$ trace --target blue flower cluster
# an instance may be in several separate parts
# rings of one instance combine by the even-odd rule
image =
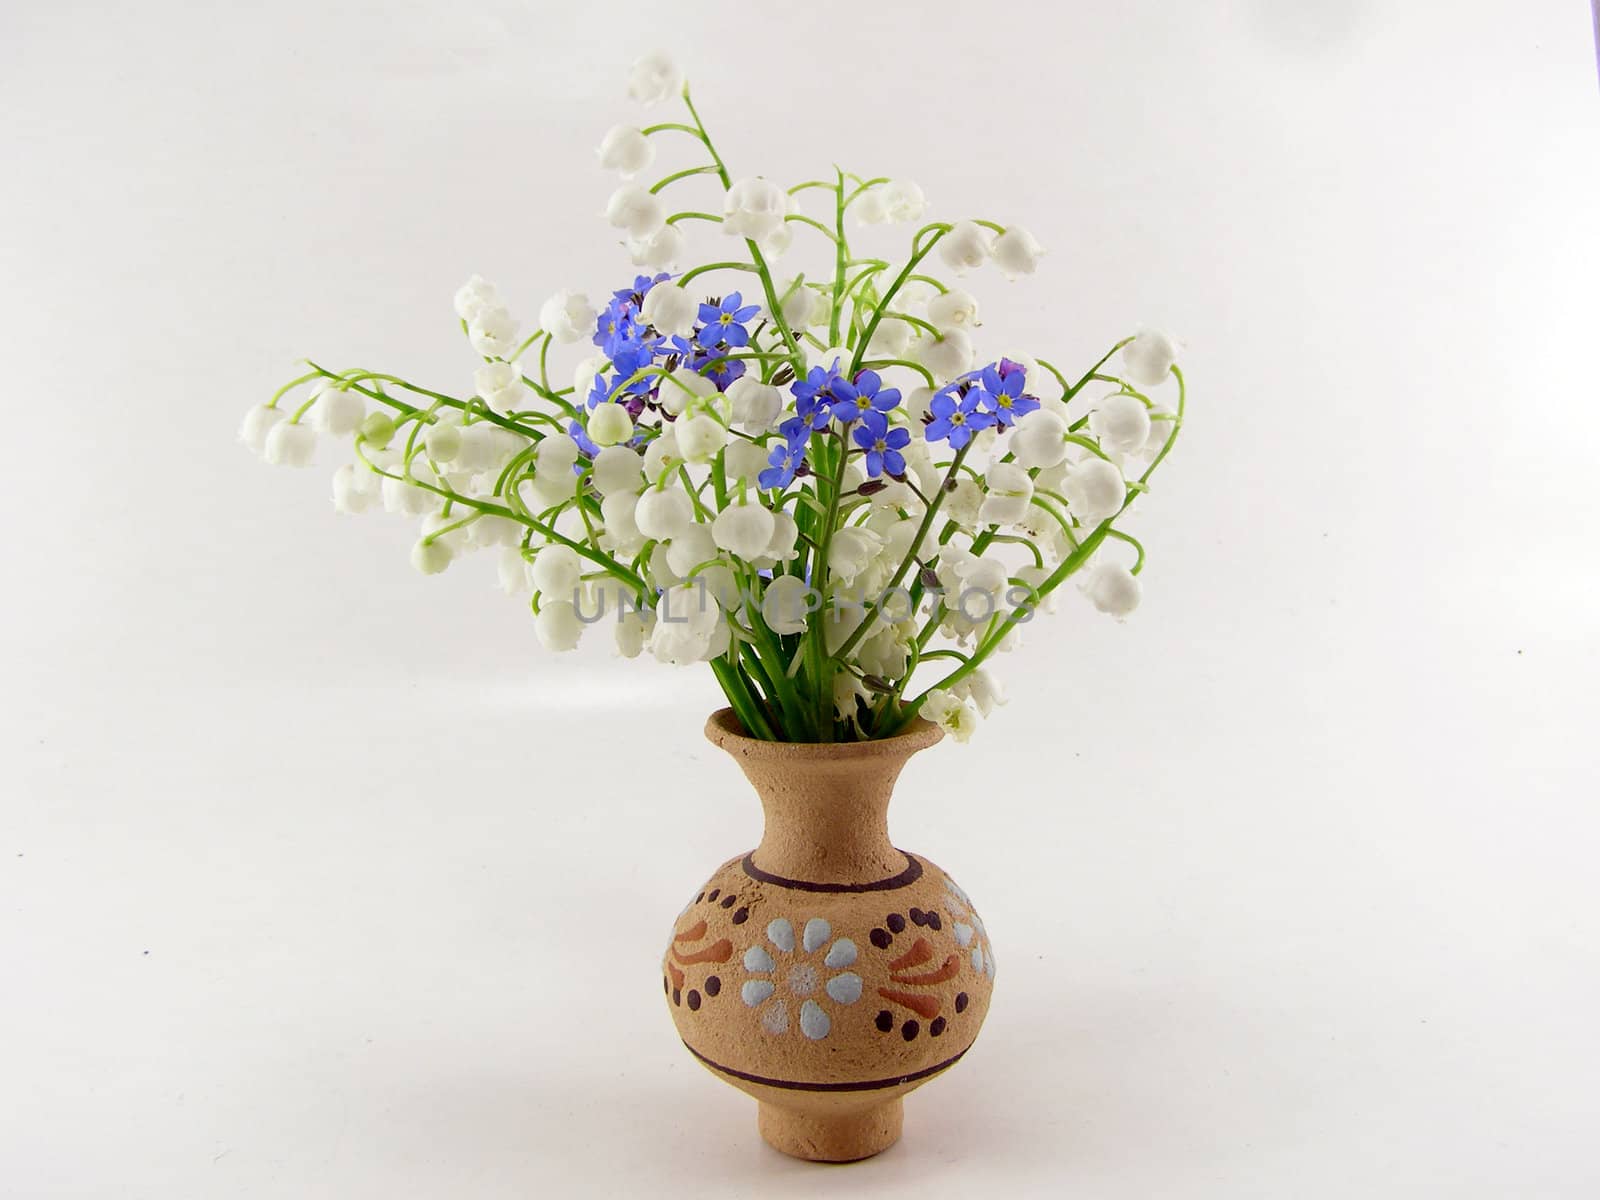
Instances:
[[[700,306],[699,325],[687,336],[664,337],[642,320],[644,298],[652,288],[673,278],[664,272],[653,277],[639,275],[631,286],[614,292],[608,305],[599,315],[592,341],[610,360],[609,370],[598,373],[585,403],[590,411],[605,403],[622,403],[636,424],[647,409],[659,407],[660,378],[654,374],[639,377],[644,369],[657,365],[681,365],[705,375],[722,391],[746,372],[746,362],[726,357],[733,351],[750,344],[749,322],[756,316],[759,306],[745,305],[739,292]],[[598,451],[579,421],[573,421],[568,430],[582,452],[592,458]]]
[[[1025,393],[1025,367],[1008,359],[969,373],[938,391],[930,401],[930,417],[924,434],[927,441],[947,441],[952,449],[960,450],[981,430],[996,426],[1007,429],[1019,418],[1041,407],[1038,399]]]
[[[827,429],[834,420],[846,428],[853,426],[852,438],[864,453],[868,475],[875,479],[885,473],[899,478],[906,471],[902,450],[911,442],[909,430],[891,427],[888,414],[902,401],[900,390],[884,386],[881,377],[872,370],[861,370],[851,380],[843,377],[837,359],[828,367],[813,367],[803,379],[797,379],[791,387],[798,415],[778,427],[784,441],[772,450],[768,468],[757,477],[761,487],[771,489],[786,487],[805,468],[804,452],[812,432]]]

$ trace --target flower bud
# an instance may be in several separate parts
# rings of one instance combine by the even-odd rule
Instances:
[[[331,385],[323,386],[309,414],[317,428],[331,435],[340,436],[352,434],[359,428],[366,414],[366,399],[359,393],[342,389]]]
[[[541,548],[534,559],[531,570],[531,578],[535,589],[543,595],[555,599],[570,599],[579,585],[582,567],[582,559],[571,547],[558,543]]]
[[[949,382],[972,368],[976,356],[968,333],[963,328],[952,328],[943,332],[942,337],[921,339],[918,344],[918,360],[938,379]]]
[[[632,418],[625,407],[618,403],[608,402],[600,405],[590,414],[587,424],[587,431],[590,438],[597,446],[610,447],[628,441],[633,435],[634,427]]]
[[[359,428],[359,437],[367,444],[377,449],[386,448],[396,433],[396,424],[388,412],[376,411],[366,415]]]
[[[679,535],[693,523],[693,507],[688,496],[677,487],[647,490],[639,500],[635,513],[636,526],[646,538],[658,541],[668,540]]]
[[[446,570],[454,557],[454,550],[444,539],[429,541],[420,540],[414,545],[411,556],[412,566],[425,575],[439,574]]]
[[[628,446],[614,445],[603,449],[594,460],[591,479],[595,488],[603,497],[618,493],[635,493],[643,487],[641,456]]]
[[[942,294],[936,295],[929,301],[927,311],[929,321],[942,330],[957,328],[971,329],[979,323],[979,305],[975,297],[965,290],[952,289]]]
[[[708,462],[726,445],[729,436],[725,427],[713,417],[702,413],[678,420],[675,430],[680,451],[687,462],[704,464]]]
[[[1066,421],[1053,411],[1042,408],[1025,415],[1017,422],[1010,441],[1010,448],[1017,461],[1026,468],[1050,468],[1066,461],[1068,444],[1065,439],[1069,431]]]

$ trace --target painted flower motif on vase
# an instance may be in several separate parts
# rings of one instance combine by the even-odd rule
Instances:
[[[778,917],[767,925],[766,942],[750,945],[743,957],[744,968],[751,977],[743,983],[740,996],[746,1005],[758,1011],[762,1028],[771,1035],[785,1034],[794,1023],[808,1040],[827,1038],[833,1021],[821,1000],[845,1006],[856,1004],[862,993],[862,978],[850,969],[858,957],[857,945],[847,937],[833,938],[830,922],[817,916],[805,922],[798,936],[791,921]]]
[[[986,975],[992,982],[997,972],[993,950],[982,920],[967,894],[952,880],[946,877],[944,881],[953,923],[952,931],[958,944],[967,951],[973,971]]]

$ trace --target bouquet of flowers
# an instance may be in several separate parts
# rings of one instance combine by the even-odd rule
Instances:
[[[354,450],[332,479],[334,504],[348,514],[381,507],[421,520],[411,561],[425,575],[441,572],[470,550],[497,550],[503,589],[530,594],[537,638],[549,650],[572,650],[589,628],[608,623],[621,655],[709,665],[747,732],[762,739],[825,742],[891,737],[921,715],[963,740],[1002,697],[986,666],[1076,576],[1090,604],[1120,620],[1139,603],[1143,546],[1117,526],[1171,449],[1183,422],[1184,382],[1169,338],[1147,330],[1118,342],[1090,369],[1071,378],[1046,359],[1014,354],[983,362],[974,349],[979,302],[950,280],[991,262],[1010,278],[1033,274],[1044,252],[1028,230],[983,219],[920,223],[901,262],[853,253],[852,225],[920,222],[927,205],[916,183],[841,172],[786,187],[762,177],[736,178],[720,156],[674,63],[656,54],[633,64],[629,94],[646,105],[681,96],[687,119],[610,129],[599,146],[600,163],[625,179],[605,207],[639,273],[598,308],[572,290],[551,295],[527,337],[492,285],[475,276],[454,297],[461,328],[478,360],[467,395],[431,389],[379,370],[310,368],[244,417],[241,438],[271,464],[309,465],[319,431]],[[696,176],[714,176],[723,191],[720,211],[672,211],[671,190]],[[642,185],[662,141],[688,145],[703,159]],[[826,256],[817,270],[776,272],[796,236],[814,237]],[[589,341],[595,348],[563,387],[552,373],[552,350]],[[689,228],[717,226],[726,251],[690,267]],[[1170,405],[1153,393],[1175,383]],[[819,218],[801,206],[823,200]]]

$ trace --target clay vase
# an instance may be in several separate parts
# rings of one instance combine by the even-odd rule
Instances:
[[[942,732],[923,721],[895,738],[862,743],[824,744],[777,743],[748,738],[729,708],[707,721],[707,738],[735,758],[761,798],[766,823],[759,847],[728,860],[707,879],[678,916],[662,965],[664,990],[674,1023],[690,1053],[715,1074],[758,1100],[760,1133],[771,1146],[798,1158],[834,1162],[862,1159],[890,1147],[901,1134],[904,1095],[959,1061],[972,1046],[988,1008],[996,965],[987,934],[967,895],[929,859],[895,849],[887,834],[887,809],[896,780],[909,756],[938,742]]]

